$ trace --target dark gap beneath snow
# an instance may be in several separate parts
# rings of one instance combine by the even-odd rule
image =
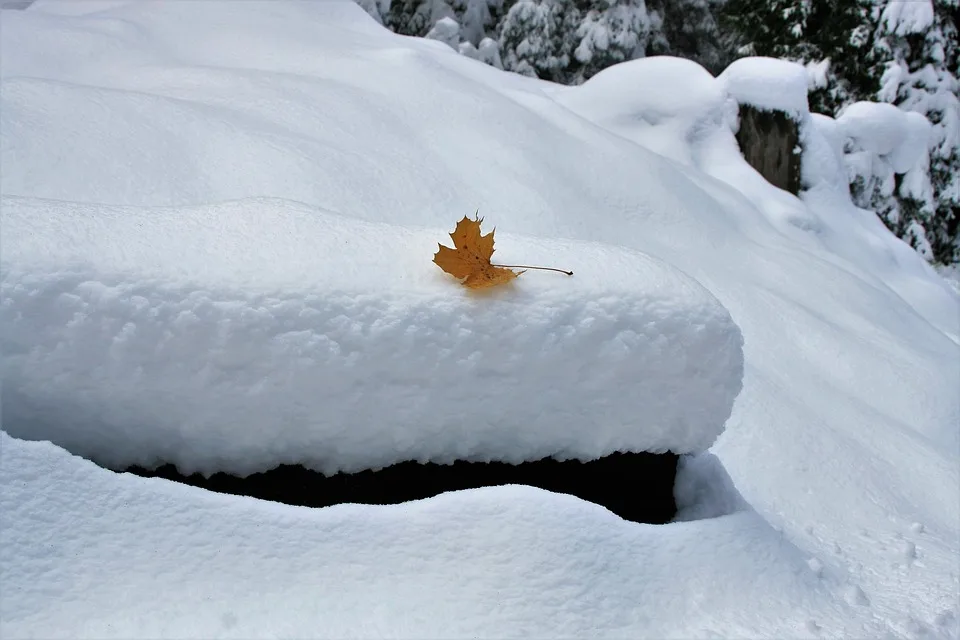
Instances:
[[[322,507],[345,503],[378,504],[394,504],[431,497],[449,491],[512,484],[528,485],[559,493],[569,494],[605,507],[626,520],[652,524],[663,524],[672,520],[677,510],[673,492],[678,460],[676,453],[616,453],[588,462],[547,458],[515,465],[502,462],[475,462],[457,461],[449,465],[430,463],[402,462],[381,469],[329,476],[295,465],[282,465],[272,470],[253,474],[243,478],[220,472],[208,477],[196,473],[185,477],[170,463],[151,470],[135,466],[124,470],[145,477],[159,477],[221,493],[248,496],[297,506]]]

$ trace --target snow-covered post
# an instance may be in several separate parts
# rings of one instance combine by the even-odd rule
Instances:
[[[801,186],[801,124],[809,115],[807,96],[808,79],[806,69],[799,64],[771,58],[751,57],[735,61],[719,76],[728,94],[739,104],[739,125],[735,133],[742,155],[768,182],[793,194],[798,194]]]
[[[773,185],[796,195],[800,191],[801,157],[799,151],[799,124],[784,111],[762,109],[751,105],[744,104],[739,107],[739,128],[735,135],[742,154],[748,163]]]

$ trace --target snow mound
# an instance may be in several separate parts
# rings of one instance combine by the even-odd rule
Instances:
[[[807,93],[809,81],[807,69],[802,65],[784,60],[762,57],[745,57],[732,62],[717,78],[723,85],[727,93],[741,105],[749,105],[762,110],[778,110],[799,117],[809,112]]]
[[[933,128],[929,120],[921,113],[911,111],[903,113],[905,118],[904,127],[906,131],[903,142],[889,154],[888,159],[893,170],[897,173],[906,173],[915,167],[920,161],[925,161],[929,143],[933,134]]]
[[[846,107],[838,117],[837,122],[844,134],[860,149],[888,157],[893,169],[898,173],[904,173],[912,167],[920,156],[926,152],[930,134],[929,122],[920,113],[906,112],[891,104],[860,101]]]
[[[857,102],[844,109],[836,120],[841,132],[851,144],[854,152],[863,152],[877,156],[890,171],[897,173],[906,173],[926,156],[932,132],[932,128],[928,120],[920,113],[904,111],[893,105],[884,103]]]
[[[799,637],[811,618],[830,636],[879,637],[885,628],[875,621],[860,624],[855,606],[845,603],[841,584],[810,569],[805,555],[749,509],[715,520],[654,526],[625,522],[600,507],[567,496],[516,485],[445,494],[429,500],[390,507],[346,505],[314,510],[210,493],[163,481],[112,474],[47,443],[20,442],[0,432],[0,578],[6,586],[0,607],[5,637],[77,638],[187,637],[220,638],[292,637],[356,638],[644,637],[754,636]]]
[[[696,282],[664,264],[635,251],[593,243],[532,239],[498,233],[496,259],[545,265],[561,259],[575,276],[530,271],[508,286],[478,294],[469,292],[430,262],[439,240],[450,241],[443,229],[422,230],[355,220],[282,201],[254,200],[186,209],[111,208],[9,197],[3,201],[4,429],[28,439],[48,439],[106,464],[120,465],[174,462],[185,471],[247,473],[298,462],[327,473],[375,468],[404,460],[443,462],[498,459],[514,463],[546,457],[592,459],[617,451],[698,452],[710,446],[722,430],[741,385],[741,335],[721,305]]]
[[[603,70],[575,89],[558,93],[557,101],[576,113],[606,128],[614,129],[624,137],[642,143],[657,152],[685,164],[693,164],[689,150],[725,122],[735,119],[736,108],[713,76],[696,62],[670,57],[649,57],[618,64]],[[678,139],[688,143],[677,145]]]

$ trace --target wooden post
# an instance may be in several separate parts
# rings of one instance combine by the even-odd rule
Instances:
[[[741,105],[739,110],[740,124],[736,138],[742,154],[746,161],[774,186],[797,195],[800,189],[801,161],[799,150],[799,124],[785,112],[762,110],[749,105]]]

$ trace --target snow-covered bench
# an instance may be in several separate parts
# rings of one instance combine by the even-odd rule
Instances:
[[[445,231],[365,222],[278,200],[251,200],[187,209],[136,209],[8,198],[4,199],[3,272],[4,429],[18,438],[50,440],[111,468],[173,464],[183,472],[251,474],[289,463],[328,474],[375,469],[404,461],[451,463],[456,460],[517,463],[545,458],[592,460],[617,452],[694,453],[708,449],[722,429],[741,384],[741,336],[725,309],[701,286],[673,268],[640,253],[606,245],[517,237],[498,230],[496,262],[560,265],[576,272],[573,277],[547,272],[526,272],[513,284],[479,294],[468,291],[430,262],[438,241],[445,241]]]

